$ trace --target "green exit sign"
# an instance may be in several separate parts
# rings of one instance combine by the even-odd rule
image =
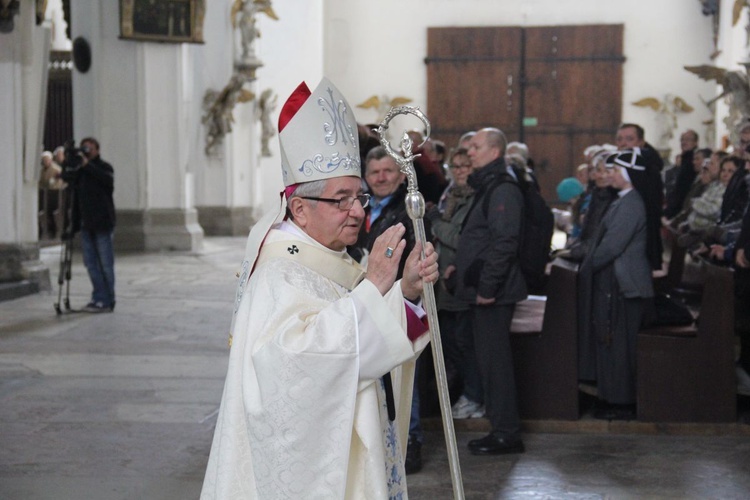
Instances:
[[[534,117],[524,117],[523,120],[523,126],[526,127],[536,127],[538,124],[538,118]]]

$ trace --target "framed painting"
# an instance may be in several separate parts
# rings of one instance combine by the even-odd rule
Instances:
[[[203,43],[203,20],[205,11],[204,0],[120,0],[120,13],[121,39],[175,43]]]

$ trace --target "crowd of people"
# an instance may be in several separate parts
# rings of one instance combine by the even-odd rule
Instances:
[[[747,251],[750,227],[747,215],[750,155],[750,124],[740,129],[741,142],[725,151],[699,147],[699,135],[690,129],[681,135],[681,152],[670,166],[645,139],[645,131],[637,124],[625,123],[616,130],[613,144],[592,145],[583,152],[583,163],[557,186],[558,202],[568,204],[562,227],[568,237],[564,248],[551,253],[551,259],[561,258],[578,263],[579,380],[597,396],[593,415],[604,420],[636,418],[636,340],[638,331],[656,316],[654,280],[665,274],[671,247],[685,247],[691,256],[735,268],[736,331],[743,349],[737,364],[738,393],[750,395],[750,325],[746,312],[749,299]],[[522,223],[523,189],[538,189],[527,144],[508,142],[500,130],[487,128],[466,133],[449,152],[443,170],[445,177],[440,198],[430,197],[426,216],[432,240],[438,250],[441,279],[436,287],[442,340],[452,393],[459,387],[452,411],[455,419],[488,417],[492,430],[488,436],[469,445],[475,455],[523,452],[510,346],[510,325],[515,304],[526,297],[527,289],[517,264]],[[431,154],[431,148],[422,144],[423,159],[415,164],[418,177],[439,171],[442,159]],[[509,185],[495,192],[489,188],[500,175],[523,188],[519,191]],[[418,470],[422,463],[417,451],[407,455],[407,472]],[[488,195],[495,210],[488,212],[479,209]],[[367,173],[370,163],[365,161],[366,189],[374,190]],[[421,436],[410,441],[410,449],[418,449]],[[399,220],[409,225],[404,207]]]
[[[584,383],[591,385],[602,403],[594,412],[601,418],[635,418],[635,339],[639,327],[659,313],[648,299],[653,295],[652,281],[665,273],[661,259],[663,248],[683,248],[693,259],[734,268],[735,288],[735,329],[742,350],[737,365],[738,393],[750,396],[750,324],[747,313],[750,296],[748,283],[750,272],[746,254],[750,237],[750,218],[748,214],[748,187],[750,183],[750,122],[740,127],[738,144],[730,146],[727,151],[699,147],[699,136],[694,130],[686,130],[680,137],[681,150],[673,165],[666,167],[654,150],[644,139],[643,129],[634,123],[620,126],[614,144],[594,145],[584,152],[586,161],[577,171],[577,179],[583,188],[570,200],[570,216],[565,226],[568,237],[565,249],[555,252],[555,256],[581,263],[579,271],[579,376]],[[636,230],[612,225],[626,199],[618,173],[626,172],[641,199],[621,218],[630,225],[643,224]],[[634,245],[645,245],[645,254],[651,273],[642,270],[643,262],[636,264],[627,260]],[[604,274],[600,260],[614,250],[614,277]],[[638,314],[632,311],[635,297],[641,302]],[[612,296],[624,299],[621,304],[612,304]],[[615,384],[614,393],[607,387],[611,383]],[[618,333],[618,329],[629,329],[629,333]],[[618,339],[629,344],[618,347]],[[623,287],[635,287],[628,293]],[[589,278],[593,267],[593,283]]]
[[[469,443],[470,452],[478,455],[524,452],[515,387],[510,339],[510,326],[516,303],[526,298],[528,290],[517,259],[522,229],[525,190],[539,188],[529,163],[528,147],[521,143],[509,143],[500,129],[489,127],[480,130],[467,132],[446,157],[436,154],[437,149],[417,131],[409,133],[419,157],[414,162],[418,184],[428,206],[425,216],[426,233],[438,250],[441,278],[436,290],[438,312],[450,382],[454,388],[458,385],[460,394],[452,409],[455,418],[488,418],[492,425],[492,433]],[[380,205],[396,207],[397,217],[392,210],[382,209],[390,218],[385,226],[397,221],[411,226],[404,204],[404,175],[397,173],[397,165],[374,140],[364,139],[361,144],[374,144],[369,152],[363,151],[365,188],[372,196],[361,233],[371,241],[378,233],[378,224],[371,219],[382,220]],[[419,430],[419,394],[415,386],[405,472],[416,472],[423,467],[420,452],[422,436]],[[381,161],[394,171],[387,190],[383,189],[384,182]],[[352,255],[361,254],[362,242],[360,238]],[[422,190],[423,180],[428,187]]]

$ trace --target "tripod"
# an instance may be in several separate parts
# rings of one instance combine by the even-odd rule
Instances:
[[[57,301],[54,305],[57,315],[64,313],[60,304],[64,305],[66,313],[75,312],[70,305],[70,286],[72,262],[74,230],[73,225],[72,209],[75,204],[74,196],[75,191],[70,184],[65,189],[63,196],[63,230],[61,236],[62,243],[59,263],[58,284],[58,294]],[[63,286],[65,286],[65,296],[63,300]]]

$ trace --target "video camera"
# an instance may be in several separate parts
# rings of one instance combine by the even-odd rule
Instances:
[[[74,139],[72,139],[65,142],[64,147],[64,158],[61,166],[62,168],[62,179],[69,183],[75,181],[75,172],[84,164],[85,156],[88,152],[88,145],[84,145],[80,148],[76,147]]]

